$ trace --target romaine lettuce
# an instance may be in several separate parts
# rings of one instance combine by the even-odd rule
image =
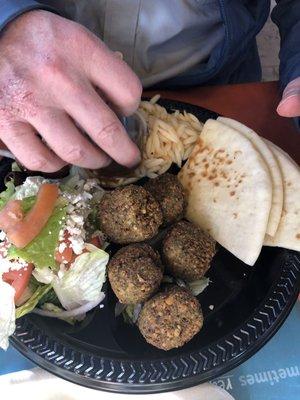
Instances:
[[[21,205],[22,209],[25,214],[31,209],[36,201],[37,196],[30,196],[32,197],[27,197],[22,200],[22,204]]]
[[[72,266],[61,278],[55,277],[52,283],[59,300],[64,308],[67,310],[71,310],[98,299],[104,282],[106,278],[106,266],[110,257],[105,251],[101,250],[94,246],[88,245],[89,252],[83,253],[76,258]]]
[[[52,287],[51,290],[48,292],[39,300],[38,305],[39,307],[44,305],[46,303],[50,303],[54,305],[55,306],[60,306],[60,303],[56,294],[53,289]]]
[[[14,298],[15,292],[14,288],[0,279],[0,294],[1,292],[0,299],[0,348],[6,350],[8,347],[8,340],[9,336],[13,334],[15,329],[15,309]]]
[[[45,227],[42,230],[38,236],[25,247],[21,249],[19,249],[14,246],[9,247],[8,257],[12,259],[17,257],[35,265],[35,268],[49,267],[53,269],[57,269],[57,264],[54,257],[56,248],[59,240],[59,232],[61,228],[60,222],[66,217],[66,206],[62,206],[60,205],[55,208]]]
[[[21,306],[17,308],[16,309],[16,318],[19,318],[29,313],[36,307],[39,302],[51,289],[51,285],[40,285],[35,291],[31,297]]]
[[[23,200],[25,198],[29,197],[36,196],[40,188],[43,183],[47,182],[48,181],[44,178],[40,176],[30,176],[26,178],[26,179],[22,184],[16,187],[15,195],[15,199],[19,200]]]
[[[192,282],[190,282],[187,284],[189,288],[194,296],[197,296],[204,291],[207,286],[208,286],[210,281],[209,278],[205,277],[204,277],[200,279]]]
[[[53,313],[53,318],[55,314],[57,314],[56,318],[60,319],[72,325],[74,325],[78,319],[77,319],[74,317],[63,317],[59,315],[64,312],[64,310],[55,304],[54,304],[51,302],[45,302],[41,307],[42,310]]]
[[[6,190],[0,193],[0,210],[4,207],[11,198],[13,195],[15,191],[15,186],[12,180],[9,180],[9,181],[5,183],[6,189]]]

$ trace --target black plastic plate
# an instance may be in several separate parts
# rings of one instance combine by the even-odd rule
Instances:
[[[124,324],[122,317],[114,318],[115,298],[108,285],[104,308],[93,310],[83,322],[73,327],[61,321],[31,315],[18,319],[16,332],[11,339],[13,346],[39,366],[63,378],[78,384],[92,388],[125,393],[152,393],[185,388],[214,378],[235,367],[250,357],[270,339],[279,328],[289,313],[297,297],[299,285],[300,267],[300,254],[278,248],[270,248],[264,247],[255,267],[249,267],[238,260],[224,249],[220,248],[213,260],[212,266],[207,275],[211,281],[209,287],[198,296],[204,313],[204,327],[196,337],[182,348],[166,352],[157,349],[147,344],[139,333],[136,327]],[[216,118],[216,114],[192,105],[164,100],[159,103],[170,109],[179,109],[194,113],[200,120],[204,121],[209,118]]]

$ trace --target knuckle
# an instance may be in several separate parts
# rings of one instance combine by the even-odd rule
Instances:
[[[9,136],[9,139],[11,143],[22,143],[23,139],[26,138],[26,137],[28,133],[25,129],[12,129]]]
[[[64,160],[69,163],[72,164],[77,164],[81,162],[84,158],[84,152],[82,148],[78,147],[72,147],[65,152],[64,156]]]
[[[1,122],[4,118],[8,121],[14,120],[16,116],[18,116],[26,119],[27,114],[33,113],[37,103],[36,98],[35,89],[29,77],[25,75],[9,75],[5,83],[0,82],[0,116]]]
[[[112,121],[104,126],[103,128],[96,132],[95,139],[98,142],[103,146],[110,148],[116,146],[119,136],[122,132],[122,128],[120,124],[116,121]]]
[[[65,72],[66,68],[65,69],[64,62],[58,57],[51,57],[46,55],[43,59],[37,66],[38,71],[40,75],[49,80],[56,79],[62,80],[65,76]]]

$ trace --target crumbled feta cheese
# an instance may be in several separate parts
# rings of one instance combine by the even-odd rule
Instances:
[[[83,215],[74,214],[70,216],[72,217],[71,218],[75,224],[82,225],[80,226],[84,225],[84,219]]]
[[[75,226],[73,227],[68,229],[68,232],[73,236],[79,236],[81,235],[83,231],[80,227],[75,227]]]
[[[6,239],[6,235],[4,231],[0,231],[0,241],[4,241]]]
[[[73,250],[76,255],[80,255],[83,251],[85,246],[84,238],[78,235],[76,236],[71,236],[69,239],[71,243],[71,246]]]
[[[28,263],[20,259],[12,260],[9,259],[4,257],[5,258],[0,258],[0,280],[2,276],[2,275],[7,272],[10,271],[17,271],[23,268],[28,266]]]
[[[61,279],[64,275],[66,271],[67,271],[66,266],[63,262],[62,264],[61,262],[59,270],[57,274],[59,279]]]
[[[209,309],[212,310],[214,309],[214,305],[209,305]]]
[[[66,220],[63,229],[61,229],[59,236],[59,240],[62,241],[66,232],[68,235],[68,239],[70,242],[70,246],[73,250],[76,255],[81,254],[84,249],[84,245],[86,236],[86,232],[84,226],[85,221],[90,211],[90,207],[89,202],[93,196],[85,190],[81,193],[77,193],[75,194],[67,192],[62,194],[63,197],[67,199],[68,203]],[[94,183],[89,185],[92,187]]]
[[[16,187],[16,192],[15,197],[17,200],[21,200],[27,197],[34,196],[38,193],[40,186],[44,183],[48,181],[42,177],[38,176],[33,176],[35,177],[27,177],[23,184],[19,186]]]
[[[76,255],[80,255],[83,251],[85,246],[86,234],[85,223],[91,210],[91,200],[96,193],[101,198],[105,191],[100,187],[97,179],[87,179],[86,181],[82,181],[82,183],[76,192],[63,192],[62,195],[68,202],[66,219],[64,223],[62,223],[62,228],[59,234],[59,240],[62,241],[66,238],[66,233],[69,243],[70,241],[70,246]],[[97,188],[97,192],[93,194],[91,192],[95,192],[95,188]],[[81,190],[81,192],[77,191]]]
[[[59,245],[58,250],[58,252],[62,254],[67,247],[66,243],[65,242],[61,242]]]

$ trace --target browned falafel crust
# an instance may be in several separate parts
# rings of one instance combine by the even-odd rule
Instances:
[[[163,259],[165,263],[167,271],[172,275],[187,281],[194,281],[202,278],[209,268],[212,259],[216,251],[216,243],[217,242],[195,225],[186,221],[180,221],[173,226],[167,234],[164,240],[163,247]]]
[[[166,173],[156,178],[151,179],[144,185],[145,189],[149,191],[161,206],[163,217],[163,224],[167,225],[175,222],[182,218],[184,214],[186,206],[185,193],[184,189],[177,177],[178,176],[168,173]]]
[[[111,287],[121,303],[128,304],[136,304],[145,301],[158,290],[163,276],[163,269],[159,254],[147,244],[138,243],[140,244],[133,244],[120,249],[112,258],[108,266],[108,275]]]
[[[157,234],[159,226],[162,224],[162,212],[159,205],[152,195],[141,186],[133,185],[118,188],[104,195],[99,204],[99,217],[100,229],[108,236],[111,241],[116,243],[125,244],[144,241],[151,238]]]
[[[157,294],[145,303],[140,313],[138,320],[138,326],[141,333],[147,342],[160,349],[167,350],[180,347],[189,341],[199,332],[203,325],[203,317],[200,305],[198,301],[187,289],[177,286],[173,286],[165,291]]]

